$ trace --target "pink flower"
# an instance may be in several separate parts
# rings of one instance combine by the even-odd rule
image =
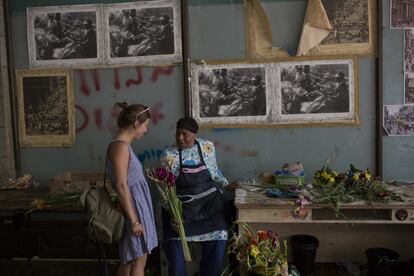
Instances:
[[[168,171],[164,168],[162,167],[160,167],[156,169],[156,176],[159,180],[163,180],[167,177],[168,173]]]
[[[176,178],[176,177],[172,172],[168,172],[167,180],[167,184],[171,187],[175,186]]]

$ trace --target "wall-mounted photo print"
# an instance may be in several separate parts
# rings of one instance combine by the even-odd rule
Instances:
[[[413,1],[401,0],[390,0],[390,24],[391,28],[413,28],[414,26],[414,3]]]
[[[343,55],[347,54],[366,55],[375,55],[377,38],[376,35],[376,0],[320,0],[332,27],[332,30],[328,36],[322,40],[320,44],[309,51],[309,55]],[[317,16],[315,20],[319,19]]]
[[[308,123],[309,122],[347,122],[352,123],[358,121],[355,106],[356,93],[355,88],[354,73],[354,64],[352,60],[319,60],[317,61],[285,62],[278,64],[277,75],[277,79],[281,81],[277,85],[276,98],[278,115],[282,122]]]
[[[148,2],[136,2],[105,5],[104,19],[106,47],[106,59],[108,64],[152,64],[173,63],[182,61],[181,50],[181,37],[180,14],[177,2],[167,1],[150,1]]]
[[[414,105],[384,105],[383,116],[384,116],[383,121],[383,126],[385,131],[388,136],[414,136]]]
[[[71,6],[56,6],[27,8],[27,28],[30,68],[48,68],[77,67],[92,67],[103,63],[103,47],[101,18],[102,10],[102,5],[75,5]]]
[[[357,111],[357,90],[355,82],[356,66],[353,59],[339,59],[309,60],[297,59],[297,61],[283,61],[275,63],[253,63],[209,64],[191,64],[191,107],[190,114],[202,124],[228,125],[236,127],[260,125],[266,124],[275,125],[325,123],[340,124],[354,124],[359,123]]]
[[[404,71],[414,73],[414,30],[412,29],[411,29],[404,30]]]
[[[75,133],[74,110],[74,103],[72,87],[72,76],[70,71],[66,70],[24,70],[16,72],[16,78],[18,102],[19,137],[20,145],[28,147],[54,147],[71,146],[74,142]]]
[[[405,75],[404,98],[404,103],[407,104],[414,104],[414,73],[406,73]]]
[[[240,123],[238,124],[266,122],[270,111],[270,88],[267,80],[268,70],[264,65],[258,64],[253,65],[245,64],[205,65],[198,65],[192,64],[191,69],[192,80],[191,84],[192,112],[194,118],[202,123],[213,124]]]

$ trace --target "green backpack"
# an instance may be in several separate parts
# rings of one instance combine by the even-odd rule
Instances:
[[[109,193],[105,188],[94,186],[90,186],[84,190],[80,198],[81,204],[84,206],[89,219],[88,232],[93,239],[103,243],[110,244],[118,241],[123,237],[125,223],[123,214],[117,209],[116,209]]]
[[[100,242],[108,244],[119,241],[123,237],[125,226],[125,220],[122,212],[117,209],[112,201],[111,196],[107,189],[104,187],[97,187],[96,185],[92,185],[84,190],[80,198],[81,204],[84,206],[89,219],[88,232],[93,239]],[[104,180],[104,185],[106,185],[107,173],[106,175],[109,145],[106,152]]]

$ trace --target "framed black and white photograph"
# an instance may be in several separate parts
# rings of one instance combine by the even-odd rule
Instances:
[[[136,2],[104,5],[104,19],[106,47],[105,53],[107,64],[130,65],[149,65],[182,62],[181,40],[180,10],[177,1],[146,1],[144,2]]]
[[[414,73],[414,29],[407,29],[405,30],[404,31],[404,71],[406,72],[410,72]]]
[[[256,64],[235,64],[203,65],[191,64],[191,110],[192,116],[202,124],[253,124],[269,122],[272,102],[271,97],[271,88],[269,80],[269,71],[270,65]]]
[[[104,63],[103,57],[102,22],[102,5],[70,5],[66,6],[33,7],[27,9],[27,27],[29,58],[30,68],[51,68],[74,67],[78,68],[89,67],[94,67]]]
[[[376,0],[321,0],[326,13],[333,29],[331,33],[316,47],[309,51],[309,55],[337,55],[346,54],[369,55],[375,55],[376,27]]]
[[[16,83],[18,103],[19,140],[21,146],[32,147],[54,147],[71,146],[74,142],[75,132],[74,109],[74,103],[72,87],[72,75],[70,70],[21,70],[16,72]]]
[[[385,133],[389,136],[414,136],[414,105],[384,105],[383,116],[383,126]]]
[[[405,77],[404,96],[404,103],[407,104],[414,104],[414,73],[405,73]]]
[[[401,0],[390,0],[390,27],[393,28],[399,29],[404,28],[414,28],[414,3],[413,1]]]
[[[321,60],[290,62],[283,62],[278,64],[275,77],[276,81],[276,113],[277,120],[286,123],[316,123],[325,122],[348,123],[357,123],[358,119],[356,108],[356,104],[355,65],[353,59],[344,59],[342,60]]]

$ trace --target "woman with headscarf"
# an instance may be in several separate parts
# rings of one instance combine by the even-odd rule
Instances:
[[[223,200],[223,187],[229,190],[236,188],[238,183],[228,184],[227,180],[222,174],[217,165],[214,144],[207,140],[195,137],[198,130],[198,124],[194,119],[187,117],[179,119],[176,126],[176,144],[166,149],[161,159],[162,165],[170,169],[177,177],[176,186],[178,195],[183,205],[184,224],[187,241],[200,243],[202,248],[202,256],[200,266],[201,276],[217,276],[221,274],[226,242],[228,235],[228,227]],[[164,210],[163,214],[164,246],[169,263],[169,276],[186,276],[186,265],[181,244],[178,235],[176,222]]]

